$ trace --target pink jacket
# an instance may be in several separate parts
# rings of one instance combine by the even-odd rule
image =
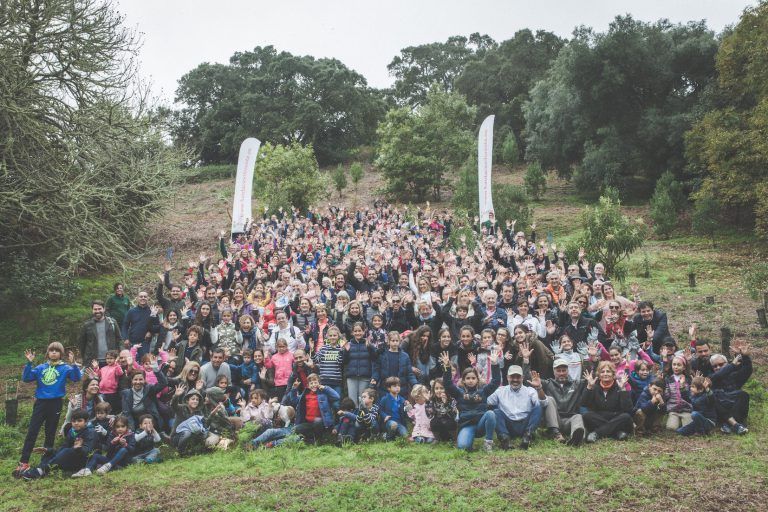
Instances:
[[[264,362],[267,368],[275,368],[275,377],[274,375],[275,386],[286,386],[291,373],[294,360],[293,354],[289,351],[288,351],[283,354],[277,352]]]
[[[119,379],[124,373],[119,364],[113,363],[112,365],[108,365],[101,368],[96,372],[100,379],[99,386],[100,393],[105,394],[113,394],[118,392]]]
[[[249,403],[241,410],[241,417],[244,422],[253,422],[259,424],[267,424],[271,423],[272,417],[272,410],[268,402],[265,400],[257,407],[255,407]]]
[[[144,371],[145,379],[147,384],[152,385],[157,383],[157,379],[153,371],[145,372],[143,365],[136,361],[137,346],[134,346],[130,349],[133,360],[133,365],[134,369],[140,370]],[[161,364],[165,364],[168,359],[168,352],[161,350],[159,352]]]
[[[426,404],[415,404],[407,413],[409,417],[413,420],[414,424],[411,436],[411,441],[416,437],[434,438],[435,437],[431,430],[430,421],[426,411]]]

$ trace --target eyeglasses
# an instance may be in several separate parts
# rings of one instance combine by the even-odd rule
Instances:
[[[200,372],[197,370],[189,370],[188,374],[196,374]]]

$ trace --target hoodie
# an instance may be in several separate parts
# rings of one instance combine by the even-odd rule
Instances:
[[[67,378],[73,382],[79,381],[82,375],[80,369],[77,365],[70,365],[60,361],[55,363],[49,361],[34,367],[30,361],[24,367],[22,378],[23,382],[37,382],[37,387],[35,393],[35,399],[51,399],[62,398],[66,393],[66,382]]]

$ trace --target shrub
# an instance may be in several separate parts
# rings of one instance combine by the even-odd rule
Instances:
[[[709,193],[700,194],[694,205],[694,209],[692,215],[692,228],[695,233],[710,238],[713,246],[715,245],[715,234],[720,223],[720,205],[713,195]]]
[[[354,162],[350,167],[349,172],[356,192],[359,183],[363,177],[364,171],[363,165],[359,162]]]
[[[347,180],[345,170],[343,166],[339,164],[336,169],[332,172],[331,177],[335,188],[339,194],[339,196],[341,199],[343,190],[347,187]]]
[[[538,200],[541,198],[546,190],[546,177],[539,162],[534,162],[528,165],[524,180],[526,190],[534,200]]]
[[[641,218],[631,220],[621,212],[621,205],[619,201],[607,196],[601,196],[597,205],[593,207],[587,207],[582,216],[583,233],[579,241],[579,246],[584,248],[587,256],[595,262],[602,262],[605,266],[606,274],[619,280],[623,280],[626,276],[626,269],[619,265],[624,260],[628,259],[633,252],[642,246],[647,234],[647,229]]]
[[[312,146],[302,146],[296,142],[288,145],[272,145],[268,143],[262,146],[255,170],[254,189],[255,195],[260,198],[268,205],[281,206],[287,210],[292,205],[304,211],[315,202],[325,190],[326,183],[319,170]]]
[[[668,238],[676,226],[677,222],[677,213],[675,209],[674,204],[667,190],[661,189],[657,186],[656,190],[653,195],[650,202],[650,214],[651,218],[654,222],[654,231],[660,238],[664,239]]]

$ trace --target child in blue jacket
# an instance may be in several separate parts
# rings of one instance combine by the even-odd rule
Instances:
[[[24,368],[22,378],[23,382],[37,382],[33,410],[18,466],[13,472],[13,476],[20,477],[29,467],[29,459],[41,428],[45,423],[45,432],[44,449],[52,452],[59,418],[62,410],[63,398],[66,393],[66,379],[76,383],[82,377],[80,369],[74,362],[74,355],[71,351],[67,353],[68,363],[63,363],[64,347],[60,342],[51,342],[46,349],[47,361],[33,368],[35,353],[30,350],[25,350],[25,356],[28,361]]]
[[[407,418],[405,410],[406,400],[400,394],[401,387],[399,377],[390,376],[384,381],[384,385],[388,392],[381,399],[379,403],[379,412],[382,422],[382,426],[386,440],[392,440],[398,437],[406,437],[408,434],[408,429],[406,424]]]
[[[690,387],[692,411],[691,415],[692,421],[676,430],[677,433],[686,436],[697,434],[705,435],[710,433],[716,425],[717,417],[714,396],[710,389],[711,383],[710,379],[699,376],[693,378]]]
[[[300,436],[307,442],[317,442],[325,433],[330,431],[334,424],[334,412],[332,408],[332,403],[337,402],[340,398],[339,394],[331,387],[321,385],[319,376],[313,372],[307,378],[307,387],[299,394],[298,387],[298,382],[296,382],[288,395],[288,401],[296,409],[296,424],[294,433]]]
[[[57,451],[49,448],[43,456],[39,467],[29,468],[19,475],[26,480],[32,480],[47,476],[53,466],[65,471],[78,471],[84,467],[89,456],[93,450],[94,432],[92,428],[88,426],[89,415],[87,411],[77,410],[71,414],[71,429],[66,433],[63,446]]]

